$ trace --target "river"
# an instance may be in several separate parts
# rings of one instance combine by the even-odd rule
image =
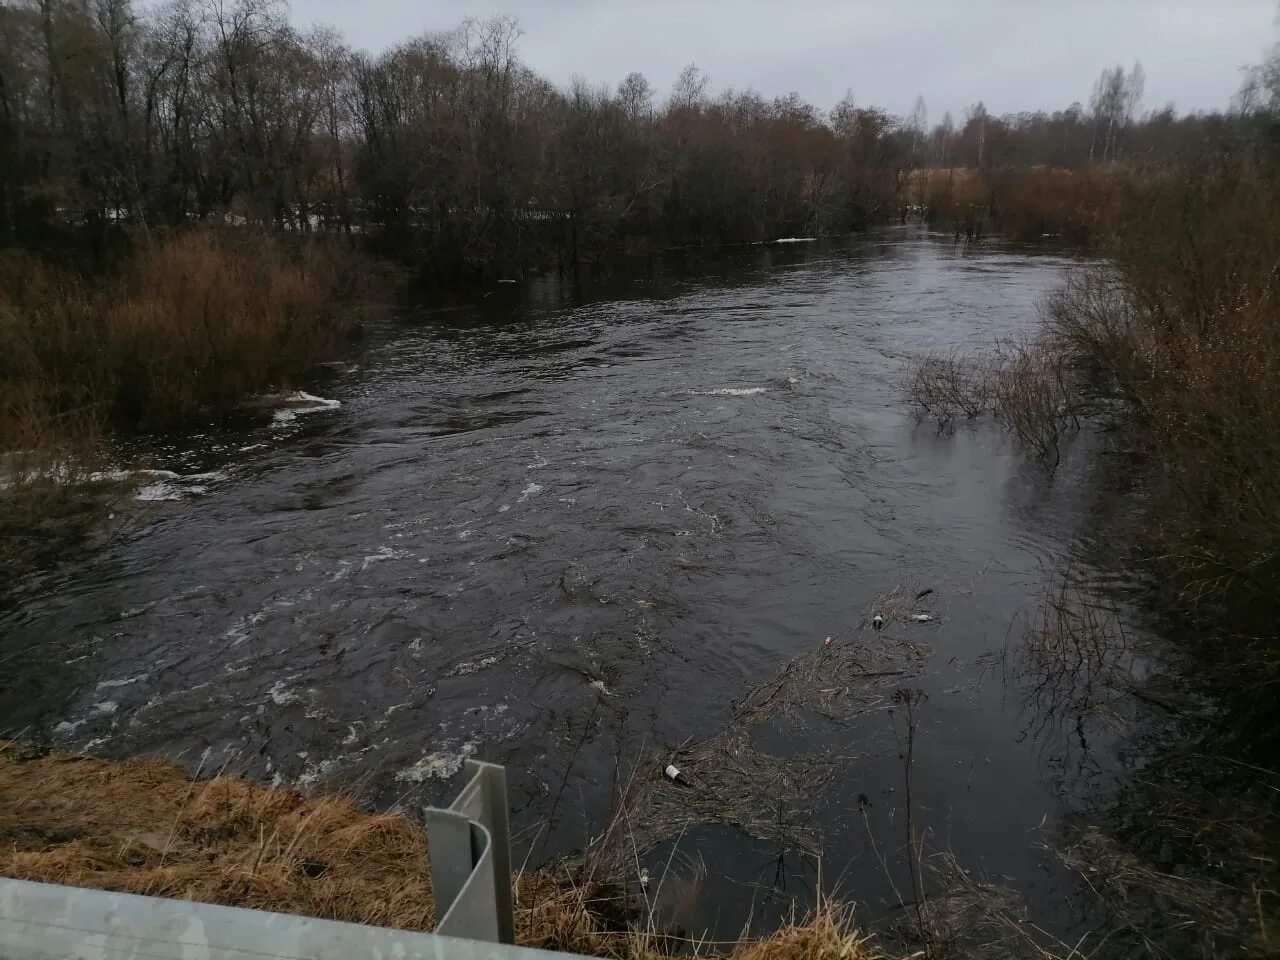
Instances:
[[[928,694],[915,708],[911,771],[915,829],[973,873],[1016,889],[1039,921],[1059,930],[1072,881],[1042,848],[1043,837],[1105,764],[1083,764],[1035,721],[1008,656],[1054,580],[1073,564],[1088,488],[1027,462],[989,422],[944,431],[913,419],[900,388],[904,360],[931,348],[980,347],[1035,327],[1037,301],[1072,264],[1066,255],[987,242],[974,248],[909,227],[846,242],[799,243],[636,261],[574,286],[552,276],[499,289],[472,308],[398,311],[375,324],[348,368],[330,371],[308,389],[342,405],[143,446],[151,464],[181,477],[149,485],[126,533],[97,552],[26,580],[0,615],[0,729],[111,757],[163,752],[206,774],[223,769],[264,781],[353,791],[369,804],[412,808],[448,797],[466,755],[508,765],[519,863],[582,848],[603,822],[621,771],[722,732],[745,688],[825,644],[870,644],[873,598],[895,588],[932,591],[919,605],[936,620],[891,626],[922,653],[901,684]],[[814,791],[807,814],[820,828],[825,883],[864,903],[870,919],[894,917],[903,868],[905,711],[888,701],[847,724],[767,725],[751,733],[757,749],[783,759],[838,745],[851,759]],[[761,924],[814,882],[813,864],[786,845],[692,817],[684,832],[645,854],[659,872],[677,839],[688,880],[671,879],[669,910],[689,928],[735,936],[752,910]],[[636,774],[660,782],[660,763]]]

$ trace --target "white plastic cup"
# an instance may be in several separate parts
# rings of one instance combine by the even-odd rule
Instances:
[[[678,782],[682,780],[682,772],[674,765],[668,764],[664,772],[667,778],[675,782]]]

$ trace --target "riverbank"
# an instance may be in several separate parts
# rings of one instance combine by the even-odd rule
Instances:
[[[402,813],[364,813],[348,798],[261,787],[233,777],[191,780],[179,764],[148,758],[112,762],[64,753],[40,753],[0,740],[0,876],[279,912],[410,930],[432,930],[435,922],[425,830]],[[646,958],[669,955],[683,945],[676,933],[627,924],[628,915],[643,916],[639,896],[622,894],[620,886],[584,874],[582,865],[563,864],[547,871],[521,873],[512,881],[519,944],[604,957]],[[746,960],[824,957],[834,960],[875,960],[886,956],[853,926],[851,910],[826,901],[807,920],[789,924],[772,934],[700,954]]]

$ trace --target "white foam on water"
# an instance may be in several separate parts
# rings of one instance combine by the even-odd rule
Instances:
[[[459,663],[449,672],[448,676],[462,676],[471,674],[494,665],[501,661],[501,656],[497,655],[490,655],[474,661],[463,661]]]
[[[134,499],[141,502],[161,502],[181,500],[183,495],[181,490],[172,484],[165,481],[143,485],[136,491]]]
[[[128,686],[145,679],[149,676],[146,672],[133,677],[101,681],[96,686],[96,690],[110,689]]]
[[[277,706],[285,706],[296,702],[300,699],[297,694],[287,689],[287,685],[293,678],[292,677],[275,682],[268,691],[268,696]]]
[[[61,721],[53,728],[52,732],[55,736],[64,737],[69,737],[73,735],[79,727],[86,723],[88,719],[81,719],[74,721]]]
[[[820,238],[814,237],[788,237],[786,238],[779,238],[772,241],[772,243],[779,244],[783,244],[809,242],[815,242]]]
[[[704,391],[692,391],[693,395],[712,396],[726,396],[741,397],[752,396],[762,394],[767,392],[768,388],[764,387],[733,388],[728,387],[723,388],[716,388]]]
[[[478,743],[469,741],[462,744],[457,752],[436,752],[423,757],[415,763],[398,771],[395,775],[396,782],[422,783],[429,779],[446,779],[455,775],[460,771],[465,760],[473,756],[478,748]]]
[[[322,759],[317,762],[310,761],[306,752],[299,752],[298,756],[305,762],[304,772],[295,779],[298,785],[306,787],[313,786],[327,776],[336,767],[339,762],[337,758]]]
[[[107,716],[115,714],[118,708],[118,703],[109,700],[98,702],[93,705],[93,710],[96,715]]]
[[[381,547],[376,554],[367,555],[362,558],[361,571],[376,563],[413,558],[414,554],[406,550],[399,550],[388,547]]]
[[[293,422],[300,416],[323,411],[336,409],[342,405],[338,400],[319,397],[302,391],[298,391],[291,394],[284,395],[273,399],[285,405],[273,412],[273,425],[283,425]]]

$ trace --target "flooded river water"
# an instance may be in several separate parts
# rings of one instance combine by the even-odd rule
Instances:
[[[933,591],[919,605],[937,620],[888,628],[920,654],[898,669],[902,687],[928,694],[914,709],[911,785],[917,830],[973,873],[1019,890],[1038,920],[1055,927],[1069,880],[1041,847],[1042,835],[1100,772],[1039,732],[1007,653],[1074,552],[1085,487],[1030,465],[990,423],[943,432],[914,420],[899,388],[905,358],[941,346],[979,347],[1035,326],[1037,299],[1061,279],[1069,258],[989,243],[973,249],[908,228],[843,243],[778,245],[633,263],[576,289],[553,278],[503,287],[471,309],[402,312],[375,324],[352,367],[320,378],[309,390],[342,405],[146,449],[153,465],[180,476],[151,486],[130,531],[99,552],[22,583],[0,617],[0,728],[110,757],[162,752],[206,773],[223,768],[261,781],[351,790],[371,804],[413,807],[447,798],[468,755],[508,765],[519,860],[539,861],[586,845],[605,819],[621,776],[661,779],[647,757],[677,753],[724,731],[744,690],[824,645],[871,644],[872,599],[894,588]],[[910,887],[903,877],[905,715],[885,689],[882,703],[846,723],[767,724],[749,732],[754,750],[780,760],[838,747],[851,758],[814,789],[804,815],[818,829],[825,883],[864,903],[868,917],[891,918]],[[680,833],[644,853],[653,864],[700,862],[701,880],[685,883],[671,907],[689,927],[735,936],[752,910],[782,909],[773,894],[812,889],[813,864],[778,838],[692,816]]]

